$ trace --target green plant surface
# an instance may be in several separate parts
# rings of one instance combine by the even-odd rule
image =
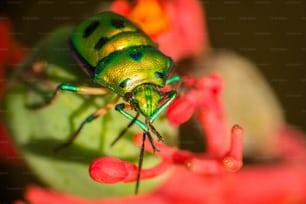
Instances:
[[[128,124],[128,120],[124,118],[116,110],[111,110],[104,116],[86,125],[76,140],[72,145],[58,153],[53,152],[54,148],[64,142],[73,134],[84,119],[96,110],[114,99],[115,93],[98,96],[79,95],[72,93],[60,93],[56,101],[52,104],[44,108],[35,110],[30,108],[31,106],[45,103],[51,98],[53,90],[48,84],[55,86],[61,83],[70,83],[74,85],[86,85],[98,87],[80,67],[71,55],[67,43],[72,27],[63,27],[53,32],[39,43],[29,54],[25,62],[12,76],[3,101],[3,107],[5,111],[5,121],[11,136],[22,157],[37,176],[51,188],[64,192],[86,197],[95,197],[122,196],[134,193],[135,182],[129,183],[107,184],[97,183],[90,178],[88,172],[88,167],[94,159],[105,156],[111,156],[132,162],[137,164],[140,149],[132,142],[134,134],[142,131],[136,125],[129,129],[125,135],[111,148],[111,143]],[[170,126],[165,116],[161,115],[153,124],[165,138],[168,144],[174,143],[178,131]],[[154,179],[141,181],[140,191],[147,191],[157,186],[166,176],[161,176]],[[159,162],[159,158],[150,154],[146,154],[144,160],[144,168],[153,166]],[[37,74],[31,74],[36,66],[43,69]]]

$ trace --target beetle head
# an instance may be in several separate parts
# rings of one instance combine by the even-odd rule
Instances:
[[[161,97],[159,92],[156,86],[151,84],[144,84],[137,86],[133,91],[133,96],[134,97],[130,98],[130,102],[135,109],[140,111],[145,117],[149,117],[153,115],[158,108]]]

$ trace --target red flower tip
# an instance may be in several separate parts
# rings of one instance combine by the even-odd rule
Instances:
[[[132,182],[137,180],[138,168],[137,166],[128,162],[120,160],[115,158],[109,157],[105,157],[94,160],[89,168],[89,173],[92,179],[98,182],[108,184],[112,184],[120,182]],[[170,163],[167,159],[163,158],[161,162],[155,166],[151,168],[146,169],[142,169],[141,174],[141,179],[146,179],[155,177],[165,172],[168,168]],[[166,150],[162,153],[166,154],[172,149],[164,145],[156,144],[157,148],[161,150]],[[148,151],[153,152],[149,141],[146,141],[145,144]],[[135,140],[142,139],[139,137],[143,134],[136,134]]]
[[[92,179],[98,182],[107,184],[111,184],[124,181],[130,177],[135,177],[137,173],[137,168],[136,166],[124,161],[115,158],[109,157],[104,157],[96,160],[90,165],[89,170],[90,175]]]
[[[243,135],[244,133],[242,128],[238,125],[234,125],[231,131],[231,140],[230,149],[228,153],[223,160],[223,165],[227,171],[234,172],[238,170],[242,167],[243,161],[242,163],[243,145]]]
[[[202,154],[199,155],[185,154],[185,165],[190,171],[197,174],[208,175],[218,174],[223,172],[225,170],[229,172],[234,172],[239,170],[242,166],[242,151],[243,133],[243,129],[236,124],[231,131],[231,143],[230,147],[228,151],[225,155],[221,156],[218,154],[210,154],[206,155]]]
[[[235,172],[239,170],[242,166],[242,162],[241,160],[237,160],[232,157],[225,157],[222,162],[223,162],[223,165],[227,171],[231,172]]]

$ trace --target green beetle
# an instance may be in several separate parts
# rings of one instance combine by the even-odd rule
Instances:
[[[103,87],[95,87],[75,86],[68,84],[60,84],[56,89],[50,101],[50,104],[54,100],[60,91],[68,91],[80,94],[105,94],[111,91],[119,95],[113,102],[99,109],[84,120],[76,131],[65,144],[64,143],[55,149],[57,151],[71,144],[80,132],[84,125],[103,115],[113,107],[131,121],[127,128],[123,130],[119,136],[113,141],[112,146],[122,136],[129,127],[135,123],[144,131],[143,136],[143,140],[138,167],[138,174],[135,192],[137,193],[138,189],[143,156],[144,152],[144,142],[147,136],[154,151],[158,151],[154,144],[151,134],[156,135],[159,140],[163,141],[162,137],[152,124],[152,123],[165,108],[174,100],[177,95],[176,91],[161,92],[160,89],[166,85],[181,80],[178,76],[168,78],[173,66],[172,60],[157,49],[157,45],[141,30],[134,24],[124,17],[120,15],[110,12],[103,12],[81,22],[72,32],[69,41],[70,48],[76,59],[88,75],[98,84]],[[127,103],[116,104],[121,96]],[[143,122],[137,118],[141,113],[146,120]],[[132,110],[136,111],[136,115],[132,116],[127,110]]]

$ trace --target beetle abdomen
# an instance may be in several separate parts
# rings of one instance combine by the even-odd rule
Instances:
[[[134,46],[144,45],[149,46],[157,46],[154,42],[134,24],[124,17],[110,12],[103,12],[84,21],[79,24],[73,31],[71,35],[71,48],[75,53],[79,61],[84,65],[90,68],[87,70],[91,76],[93,71],[97,65],[99,61],[113,52],[126,48]]]

